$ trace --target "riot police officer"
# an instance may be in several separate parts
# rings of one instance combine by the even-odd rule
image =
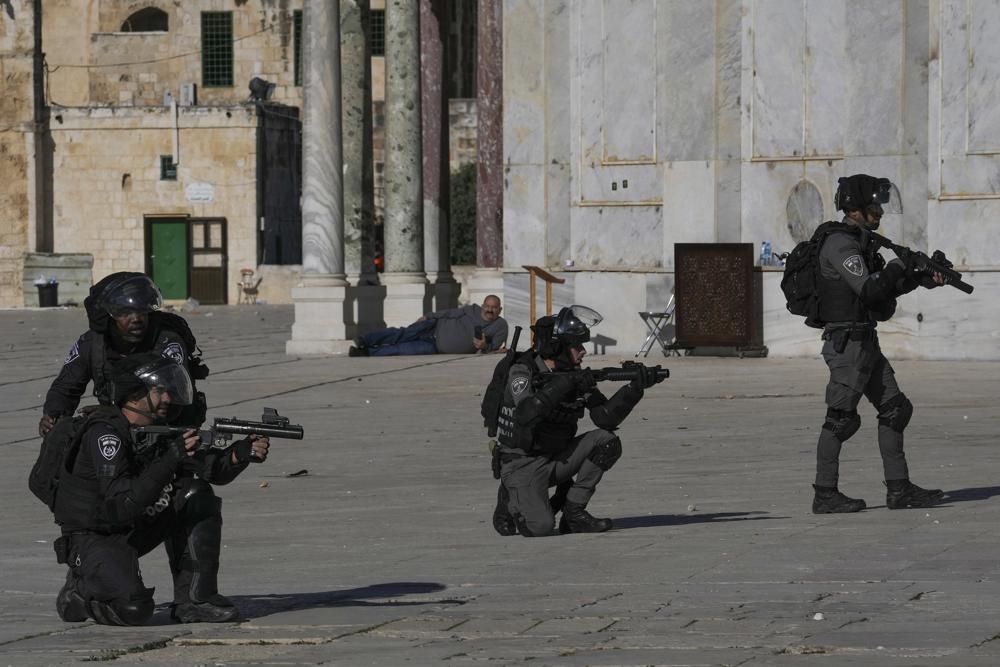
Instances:
[[[222,450],[198,451],[199,436],[193,429],[140,450],[134,437],[135,429],[154,424],[164,424],[193,399],[192,383],[184,367],[156,352],[134,354],[116,363],[109,387],[114,407],[102,406],[90,414],[74,438],[75,453],[71,465],[60,473],[53,509],[63,535],[54,543],[58,561],[70,567],[65,584],[57,598],[57,611],[62,620],[77,622],[89,618],[106,625],[141,625],[148,621],[154,611],[153,590],[144,586],[138,566],[138,558],[165,542],[173,578],[174,596],[171,615],[178,622],[221,622],[235,619],[239,614],[232,602],[217,592],[222,519],[221,502],[209,484],[228,484],[252,462],[266,459],[269,443],[266,437],[251,436]]]
[[[878,442],[887,490],[886,503],[890,509],[928,506],[942,498],[942,491],[924,489],[911,482],[903,447],[903,434],[914,408],[897,384],[893,369],[880,349],[875,322],[888,320],[895,313],[897,297],[921,286],[932,288],[945,282],[939,274],[923,275],[902,259],[894,259],[886,265],[869,233],[878,228],[883,213],[902,213],[899,191],[888,179],[858,174],[840,179],[834,203],[845,214],[841,223],[830,222],[819,252],[819,319],[824,325],[822,354],[831,372],[826,391],[827,415],[819,434],[813,513],[841,513],[862,511],[866,501],[848,497],[838,490],[840,448],[861,426],[857,406],[864,395],[876,409],[878,417]]]
[[[573,305],[562,309],[557,316],[542,317],[533,325],[534,348],[517,359],[508,372],[498,424],[501,485],[493,525],[501,535],[545,536],[555,534],[555,514],[561,510],[559,533],[603,532],[613,527],[610,519],[593,517],[586,508],[600,480],[622,455],[621,441],[614,432],[642,397],[645,389],[660,381],[654,368],[642,367],[635,380],[620,388],[609,400],[597,388],[593,373],[580,367],[585,354],[583,344],[590,339],[590,328],[601,321],[601,315],[586,307]],[[578,422],[587,410],[598,429],[578,434]],[[550,501],[548,489],[557,485],[561,491]]]
[[[185,320],[176,314],[161,312],[162,300],[159,288],[143,273],[119,272],[108,276],[93,286],[84,302],[90,328],[74,343],[64,361],[63,367],[47,393],[39,426],[39,434],[44,436],[59,417],[73,415],[89,382],[94,381],[93,394],[103,406],[112,404],[107,376],[108,365],[131,354],[153,351],[186,365],[193,380],[204,379],[209,372],[197,356],[193,336]],[[204,395],[196,391],[192,402],[181,415],[181,421],[187,425],[200,425],[204,419],[205,411]]]

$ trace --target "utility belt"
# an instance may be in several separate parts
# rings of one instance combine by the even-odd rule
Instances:
[[[833,342],[834,351],[839,354],[845,350],[848,341],[864,341],[873,338],[875,334],[875,325],[868,323],[858,323],[841,326],[835,325],[829,325],[824,330],[822,336],[822,340],[828,340]]]

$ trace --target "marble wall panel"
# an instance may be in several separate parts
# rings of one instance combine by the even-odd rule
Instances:
[[[600,268],[631,269],[660,268],[663,256],[663,246],[661,214],[659,207],[577,207],[572,211],[571,234],[571,246],[572,258],[577,269]]]
[[[572,124],[566,121],[571,117],[571,65],[572,57],[570,33],[570,21],[572,14],[569,8],[569,0],[547,0],[545,7],[545,33],[544,40],[546,71],[545,85],[546,93],[546,162],[553,163],[568,164],[571,158]]]
[[[805,43],[806,53],[799,53],[805,68],[805,112],[806,116],[804,132],[805,154],[814,156],[841,155],[844,149],[845,114],[844,108],[849,89],[845,55],[849,33],[845,28],[847,11],[844,3],[825,0],[805,0]]]
[[[905,14],[901,0],[884,0],[874,3],[864,0],[848,0],[846,4],[847,18],[846,29],[849,39],[843,65],[847,70],[850,95],[845,110],[845,153],[852,155],[896,154],[900,152],[902,141],[902,97],[904,40],[903,18]]]
[[[544,0],[508,0],[503,7],[504,30],[503,89],[504,162],[516,164],[542,164],[545,160],[546,100],[545,89],[546,69],[545,52],[541,46],[544,42]]]
[[[713,3],[691,3],[684,0],[667,0],[659,3],[656,21],[659,38],[657,60],[665,65],[657,68],[657,121],[658,155],[665,161],[708,160],[714,158],[716,151],[716,80],[715,7]]]
[[[572,203],[571,182],[571,167],[564,163],[545,164],[546,184],[545,254],[544,266],[564,266],[566,261],[571,260],[571,217]]]
[[[802,0],[769,0],[752,4],[752,71],[753,75],[751,128],[754,156],[765,157],[802,155],[804,151],[803,140],[805,118],[803,96],[806,82],[803,58],[805,7]]]
[[[674,266],[674,253],[673,248],[675,243],[708,243],[717,242],[715,219],[715,162],[698,161],[694,162],[672,162],[665,165],[664,174],[664,188],[662,216],[663,242],[663,267],[672,270]]]
[[[1000,3],[995,0],[971,0],[968,4],[968,46],[969,50],[968,93],[968,151],[973,152],[987,151],[994,152],[1000,149],[1000,40],[996,39],[1000,31]]]
[[[1000,262],[997,251],[1000,246],[1000,201],[993,198],[961,201],[931,201],[929,205],[926,250],[941,249],[958,267],[997,267]]]
[[[601,272],[597,273],[581,272],[575,275],[575,302],[595,309],[604,317],[603,321],[592,329],[592,343],[587,345],[588,352],[615,354],[631,357],[639,348],[648,332],[638,313],[649,309],[646,300],[646,275],[638,273]]]
[[[546,228],[544,216],[546,211],[545,200],[545,168],[541,165],[514,165],[506,165],[504,172],[504,247],[503,258],[505,267],[516,268],[526,265],[545,265],[545,250]]]
[[[601,124],[603,129],[603,160],[608,163],[656,160],[656,73],[658,69],[656,20],[657,0],[602,0],[602,39],[603,46],[603,104]]]

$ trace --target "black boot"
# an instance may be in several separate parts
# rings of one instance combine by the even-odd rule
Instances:
[[[60,591],[57,597],[56,605],[58,614],[61,620],[68,622],[81,622],[88,618],[86,602],[77,590],[76,579],[71,568],[67,575],[66,583]]]
[[[908,479],[901,480],[886,480],[885,484],[887,488],[886,503],[889,509],[913,508],[930,506],[938,502],[944,495],[941,489],[924,489],[914,484]]]
[[[221,544],[221,501],[212,495],[209,499],[196,501],[204,504],[198,512],[188,505],[184,510],[191,513],[194,525],[184,526],[166,541],[166,545],[174,582],[174,599],[171,609],[171,619],[183,623],[212,622],[225,622],[237,620],[239,613],[233,602],[217,592],[217,577]],[[211,510],[203,507],[211,502]]]
[[[815,493],[812,508],[813,514],[840,513],[852,513],[866,509],[866,502],[862,499],[852,499],[840,492],[836,486],[832,487],[819,486],[814,484]]]
[[[585,506],[567,500],[564,504],[562,511],[562,515],[559,526],[559,532],[563,534],[570,533],[583,533],[604,532],[612,528],[612,520],[608,518],[596,518],[586,511]]]
[[[493,526],[498,534],[502,536],[510,536],[518,534],[517,526],[514,519],[509,512],[508,508],[509,498],[509,493],[501,481],[498,489],[497,502],[493,515]]]

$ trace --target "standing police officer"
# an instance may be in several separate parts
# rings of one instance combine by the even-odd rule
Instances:
[[[903,433],[911,417],[914,407],[897,385],[893,369],[879,347],[875,322],[888,320],[895,312],[897,297],[921,286],[932,288],[944,283],[942,276],[916,273],[908,263],[896,258],[887,265],[878,252],[878,245],[871,241],[869,232],[878,228],[883,213],[902,213],[898,189],[887,179],[859,174],[840,179],[835,199],[836,208],[846,213],[842,223],[825,223],[827,230],[819,254],[819,319],[824,325],[822,354],[831,372],[826,392],[827,414],[818,439],[815,493],[812,508],[813,513],[858,512],[866,507],[865,500],[849,498],[838,490],[839,456],[842,444],[858,430],[861,420],[856,408],[863,394],[878,413],[878,441],[887,489],[886,504],[891,509],[928,506],[941,499],[943,491],[923,489],[911,482],[903,449]]]
[[[512,365],[508,374],[498,424],[501,483],[493,525],[501,535],[545,536],[555,533],[554,512],[563,511],[558,530],[562,533],[604,532],[612,527],[611,519],[592,517],[586,507],[603,475],[622,455],[621,441],[614,432],[642,397],[645,389],[660,381],[654,368],[642,368],[636,380],[624,386],[609,399],[600,392],[590,371],[579,367],[585,355],[583,344],[590,339],[590,327],[602,321],[599,313],[582,306],[571,306],[562,309],[556,317],[541,317],[532,328],[535,338],[535,350],[525,353]],[[578,423],[586,409],[599,428],[577,436]],[[559,485],[561,492],[550,502],[548,488]]]
[[[252,462],[266,460],[269,443],[267,437],[251,436],[224,449],[196,453],[200,437],[193,429],[176,438],[138,450],[133,434],[136,427],[168,423],[194,396],[186,368],[155,352],[134,354],[116,364],[109,384],[114,406],[102,406],[88,416],[68,470],[61,471],[53,509],[63,535],[55,543],[58,562],[70,565],[66,583],[57,597],[57,611],[62,620],[75,623],[89,618],[106,625],[140,625],[146,623],[154,612],[153,589],[144,587],[137,559],[165,541],[175,586],[171,617],[180,622],[220,622],[234,620],[239,614],[232,602],[216,591],[221,541],[221,502],[209,484],[228,484]],[[199,475],[188,472],[194,466]]]
[[[90,329],[82,334],[67,354],[62,369],[47,393],[38,432],[43,437],[51,428],[57,418],[73,415],[89,382],[94,381],[93,394],[103,406],[112,404],[107,375],[108,365],[131,354],[153,351],[184,365],[195,380],[206,378],[208,370],[194,353],[193,337],[187,324],[179,315],[159,311],[162,305],[160,291],[150,278],[143,273],[119,272],[107,276],[92,287],[85,303]],[[201,425],[205,415],[204,395],[196,391],[193,402],[185,409],[181,419],[185,425]]]

